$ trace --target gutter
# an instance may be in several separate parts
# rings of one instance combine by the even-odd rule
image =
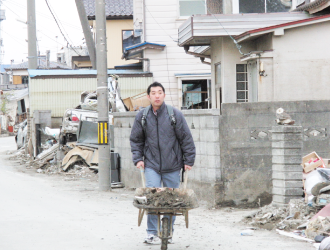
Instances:
[[[185,45],[183,46],[186,54],[193,55],[197,57],[204,58],[204,59],[207,58],[211,59],[211,56],[206,55],[202,55],[194,52],[190,52],[189,49],[190,46],[189,45]]]

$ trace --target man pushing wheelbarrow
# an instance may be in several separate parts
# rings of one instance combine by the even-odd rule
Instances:
[[[147,188],[156,188],[150,192],[166,191],[168,192],[172,189],[156,189],[161,187],[174,188],[179,188],[180,182],[180,170],[188,171],[191,170],[195,160],[195,145],[190,131],[186,121],[182,113],[177,109],[165,104],[165,89],[160,83],[154,82],[148,87],[147,92],[151,105],[140,111],[136,116],[132,129],[130,138],[131,150],[133,157],[133,161],[136,167],[144,171],[146,182],[145,184]],[[159,209],[154,211],[147,209],[148,213],[147,224],[147,236],[144,241],[146,244],[159,244],[162,242],[157,235],[161,235],[159,221]],[[173,226],[175,219],[174,215],[179,213],[168,213],[167,209],[163,216],[170,219],[164,223],[173,223],[168,227],[172,230],[169,235],[173,234]],[[167,236],[168,243],[172,243],[172,237]],[[187,209],[183,209],[181,212],[188,216]]]

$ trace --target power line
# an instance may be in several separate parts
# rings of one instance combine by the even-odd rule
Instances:
[[[25,10],[28,8],[26,6],[21,4],[14,1],[9,1],[11,2],[7,2],[21,8]],[[70,27],[78,30],[81,30],[80,26],[77,26],[73,24],[68,22],[63,21],[61,21],[67,25],[65,26],[72,26]],[[36,13],[40,16],[41,16],[50,20],[52,20],[52,16],[51,18],[49,15],[42,13],[44,12],[36,11]]]
[[[203,2],[209,14],[213,15],[213,16],[224,30],[227,34],[232,40],[236,46],[237,50],[238,48],[239,53],[243,55],[248,55],[244,53],[241,50],[242,46],[239,44],[238,43],[229,33],[219,20],[215,15],[215,14],[212,13],[208,7],[206,3],[206,1],[201,0],[199,1]]]
[[[176,40],[166,32],[166,31],[157,21],[151,13],[147,7],[146,5],[145,7],[151,16],[158,25],[166,34],[166,35],[170,37],[172,41],[177,42],[179,41]]]
[[[69,42],[65,35],[64,34],[59,24],[54,15],[54,14],[49,5],[48,0],[45,0],[46,4],[47,4],[48,8],[52,15],[62,35],[67,43],[67,45],[71,47],[73,50],[74,51],[80,56],[81,56],[74,48]]]

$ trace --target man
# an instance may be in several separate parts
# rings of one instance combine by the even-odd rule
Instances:
[[[159,187],[163,184],[164,187],[179,188],[180,182],[180,171],[183,167],[186,170],[191,170],[195,160],[195,147],[192,136],[185,119],[182,113],[177,108],[172,108],[174,117],[170,113],[164,101],[166,95],[164,87],[159,82],[154,82],[148,87],[147,92],[151,105],[147,110],[147,114],[144,114],[144,110],[140,111],[136,116],[134,124],[132,128],[130,139],[133,161],[137,168],[144,168],[146,180],[146,187]],[[148,215],[147,224],[147,236],[144,242],[150,244],[160,244],[160,240],[157,235],[158,216],[154,215]],[[173,217],[173,225],[175,219]]]

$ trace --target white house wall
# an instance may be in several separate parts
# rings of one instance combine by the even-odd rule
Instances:
[[[178,86],[179,81],[175,76],[175,74],[190,74],[211,73],[211,66],[200,63],[200,59],[185,53],[183,48],[177,46],[178,35],[178,28],[185,20],[183,19],[179,20],[179,9],[177,0],[159,1],[149,0],[145,0],[146,6],[146,31],[145,33],[147,42],[165,44],[166,46],[164,51],[154,50],[149,49],[144,51],[144,57],[150,59],[150,70],[153,74],[154,80],[163,84],[166,89],[166,101],[170,104],[178,107],[178,106],[182,105],[178,103],[178,90],[182,86]],[[141,11],[135,9],[142,6],[141,1],[134,0],[134,13],[141,13]],[[136,18],[134,16],[134,22],[136,22]]]
[[[288,30],[285,30],[284,36],[273,37],[274,53],[274,80],[275,84],[274,91],[274,101],[314,100],[329,100],[330,92],[330,52],[329,47],[330,33],[325,31],[330,30],[330,22],[326,22]]]
[[[236,64],[246,64],[246,62],[243,62],[239,59],[244,55],[241,55],[231,38],[227,37],[217,38],[212,40],[211,45],[211,51],[212,59],[211,57],[212,65],[212,81],[215,81],[215,64],[221,63],[221,77],[222,99],[222,103],[236,103]],[[254,49],[250,44],[244,43],[241,50],[244,54]]]

